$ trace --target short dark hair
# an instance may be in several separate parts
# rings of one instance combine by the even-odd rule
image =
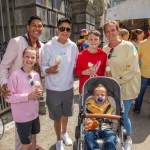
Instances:
[[[57,23],[57,27],[58,27],[63,23],[68,23],[71,27],[72,25],[72,21],[68,18],[62,18],[60,19],[59,19]]]
[[[88,33],[87,37],[92,34],[94,34],[94,35],[99,37],[100,39],[100,35],[101,35],[99,31],[94,29],[93,30],[89,30]]]
[[[148,30],[150,31],[150,26],[148,26]]]
[[[43,25],[42,19],[38,16],[36,15],[33,16],[31,16],[28,21],[28,25],[30,25],[33,20],[38,20],[42,22]]]

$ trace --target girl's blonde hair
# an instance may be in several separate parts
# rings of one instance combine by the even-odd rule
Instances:
[[[33,47],[28,46],[30,47],[25,48],[23,52],[23,57],[25,55],[26,51],[31,50],[31,51],[35,51],[36,53],[36,62],[34,66],[33,65],[33,70],[39,73],[40,74],[41,73],[39,63],[39,50]]]
[[[29,46],[30,47],[26,47],[23,52],[23,56],[24,56],[27,50],[32,50],[36,52],[36,58],[38,59],[39,56],[38,49],[37,49],[33,47]]]

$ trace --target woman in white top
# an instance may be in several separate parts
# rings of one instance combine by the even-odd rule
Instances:
[[[106,36],[109,41],[109,44],[104,47],[103,50],[107,53],[108,57],[107,67],[106,71],[106,75],[108,74],[112,77],[118,81],[121,86],[121,94],[125,110],[124,117],[124,126],[127,132],[127,138],[125,144],[125,150],[130,150],[132,145],[131,132],[131,123],[129,117],[128,119],[128,115],[133,99],[137,98],[140,88],[140,71],[138,61],[138,56],[134,46],[131,42],[125,41],[120,39],[119,36],[119,28],[118,24],[114,21],[110,21],[104,25],[104,31]]]

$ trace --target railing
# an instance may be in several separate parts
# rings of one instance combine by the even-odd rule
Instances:
[[[1,93],[1,88],[0,90],[0,114],[1,114],[5,112],[10,109],[10,104],[7,103],[4,99]],[[0,62],[1,62],[4,52],[0,51]],[[0,46],[0,48],[1,48],[1,47]]]
[[[16,29],[15,14],[15,8],[14,1],[16,0],[0,0],[0,32],[1,36],[0,37],[0,41],[5,42],[3,41],[8,41],[13,37],[16,35]]]
[[[0,114],[1,114],[7,111],[8,110],[10,110],[10,104],[9,104],[6,102],[0,92]]]

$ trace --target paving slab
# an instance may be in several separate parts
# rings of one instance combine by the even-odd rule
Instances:
[[[133,145],[132,150],[150,150],[150,118],[148,117],[150,113],[150,102],[149,104],[150,96],[150,88],[147,88],[146,95],[145,93],[144,100],[141,114],[136,114],[131,111],[130,112],[130,117],[132,122],[133,130],[133,136],[132,134],[133,141]],[[37,137],[37,142],[43,149],[44,150],[55,150],[55,146],[56,138],[53,126],[53,121],[49,119],[48,112],[44,115],[40,116],[41,130],[40,134]],[[15,129],[15,125],[13,121],[10,122],[6,124],[5,125],[5,133],[3,137],[0,141],[0,150],[15,150],[15,137],[14,133]],[[75,133],[75,127],[77,123],[79,109],[78,104],[79,104],[78,85],[78,81],[76,81],[74,85],[75,90],[74,101],[74,114],[73,116],[69,118],[68,131],[68,132],[74,142],[75,139],[74,135]],[[65,150],[73,150],[73,147],[71,146],[66,146],[64,145]],[[11,117],[11,113],[8,113],[7,116],[9,115],[9,120]]]

